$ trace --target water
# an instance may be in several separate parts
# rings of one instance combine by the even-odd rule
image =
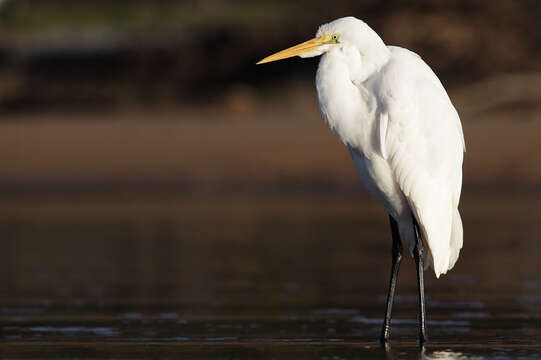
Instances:
[[[292,192],[244,195],[102,198],[83,197],[4,200],[0,228],[2,232],[0,311],[0,356],[4,358],[152,358],[265,359],[278,358],[355,359],[359,358],[404,359],[416,358],[437,359],[533,359],[541,357],[541,281],[538,257],[541,247],[537,230],[541,215],[536,209],[541,197],[536,191],[492,194],[465,190],[463,212],[466,236],[465,248],[455,270],[438,280],[428,271],[426,275],[429,344],[422,352],[417,345],[417,314],[415,270],[409,255],[403,264],[399,278],[390,349],[382,349],[377,342],[381,325],[390,264],[390,235],[385,214],[360,192],[319,195]]]

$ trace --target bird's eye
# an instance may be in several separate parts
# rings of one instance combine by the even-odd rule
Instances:
[[[333,41],[337,41],[338,37],[336,34],[333,34],[331,37],[331,38]]]

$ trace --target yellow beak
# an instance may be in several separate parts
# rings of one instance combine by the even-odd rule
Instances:
[[[320,37],[312,39],[302,43],[286,49],[271,55],[256,63],[261,64],[283,59],[301,55],[304,54],[309,53],[315,50],[320,46],[328,44],[333,43],[329,35],[325,35]]]

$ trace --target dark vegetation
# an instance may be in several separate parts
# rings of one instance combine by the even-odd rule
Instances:
[[[378,31],[387,43],[406,47],[419,53],[431,64],[447,86],[451,87],[476,81],[501,72],[514,73],[540,69],[541,45],[541,1],[532,0],[510,1],[468,0],[452,1],[306,1],[289,2],[263,1],[110,1],[9,0],[0,2],[0,111],[4,113],[41,111],[88,110],[105,110],[134,105],[155,107],[164,105],[203,104],[217,100],[235,87],[264,90],[286,81],[311,80],[317,60],[299,62],[292,66],[286,62],[273,64],[262,71],[254,63],[271,52],[312,37],[319,25],[340,16],[353,15],[363,19]]]

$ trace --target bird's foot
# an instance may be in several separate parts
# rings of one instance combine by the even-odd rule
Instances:
[[[381,335],[379,340],[381,345],[384,345],[389,343],[390,341],[390,328],[384,325],[383,329],[382,330]]]
[[[427,334],[425,334],[421,332],[419,335],[419,344],[422,348],[427,343],[428,339],[426,335]]]
[[[381,347],[387,354],[390,353],[391,349],[391,343],[389,338],[387,337],[388,338],[381,337],[380,340],[380,345]]]

